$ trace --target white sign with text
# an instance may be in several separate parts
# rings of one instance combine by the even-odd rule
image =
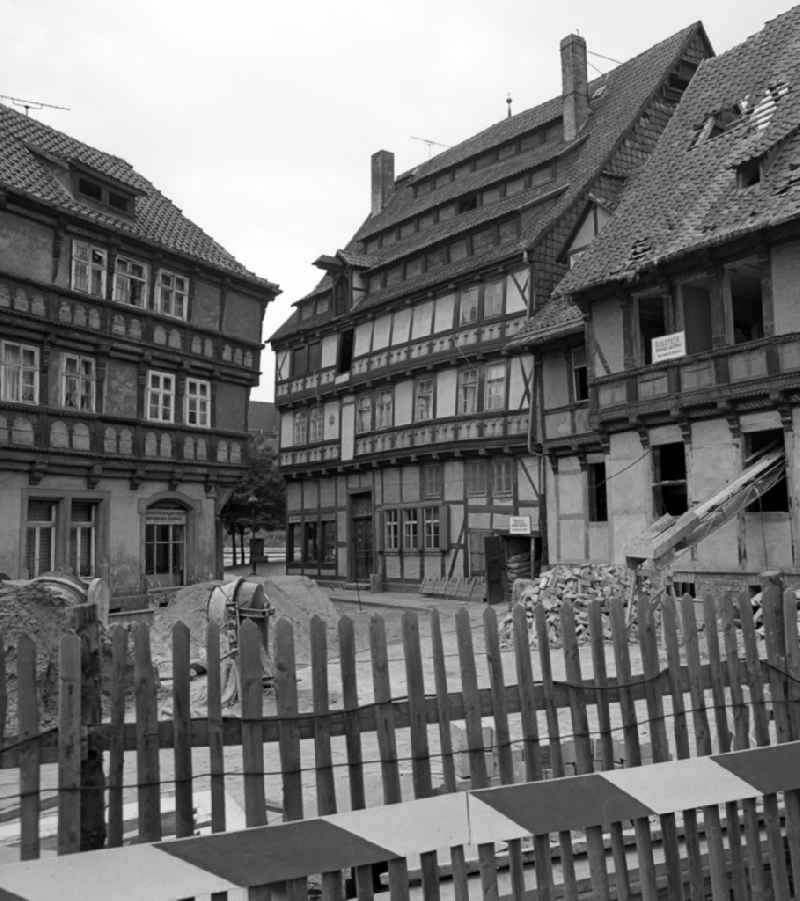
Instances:
[[[673,333],[652,338],[652,363],[657,363],[686,356],[685,332],[681,331]]]

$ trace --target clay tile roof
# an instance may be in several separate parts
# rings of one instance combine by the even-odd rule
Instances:
[[[275,293],[279,290],[277,285],[255,275],[188,218],[167,198],[123,159],[103,152],[0,103],[0,189],[21,195],[71,214],[84,220],[225,271]],[[116,185],[126,187],[134,196],[134,216],[128,216],[94,206],[73,196],[65,176],[73,166]]]
[[[800,5],[768,22],[762,31],[718,57],[704,61],[690,83],[648,163],[624,193],[615,216],[560,283],[558,293],[576,293],[606,282],[628,280],[643,270],[686,253],[719,244],[800,216]],[[748,162],[761,165],[760,182],[743,187],[736,167]]]

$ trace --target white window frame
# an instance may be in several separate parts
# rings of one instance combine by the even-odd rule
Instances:
[[[308,443],[311,444],[320,442],[324,440],[324,414],[321,407],[314,407],[310,412],[308,419]]]
[[[71,504],[70,521],[70,564],[78,577],[87,577],[95,574],[96,561],[97,519],[98,505],[95,501],[90,503],[90,520],[75,520],[74,507]],[[84,573],[80,571],[81,550],[85,542],[89,542],[89,571]]]
[[[55,569],[55,557],[58,523],[58,502],[46,499],[41,499],[45,503],[50,504],[51,511],[49,520],[30,519],[30,505],[27,510],[26,520],[26,543],[25,560],[27,565],[29,545],[32,539],[34,543],[33,558],[33,571],[28,573],[32,579],[40,573]],[[40,555],[41,545],[41,533],[44,529],[50,532],[50,558],[46,567],[42,567]],[[39,498],[29,498],[29,505],[31,500],[39,501]]]
[[[116,258],[112,299],[116,302],[122,303],[146,310],[149,304],[149,283],[150,269],[148,264],[131,257],[118,255]],[[140,286],[140,302],[131,299],[131,289],[133,285]],[[141,274],[134,273],[133,267],[141,267]]]
[[[392,388],[379,390],[376,395],[374,411],[374,419],[375,429],[382,429],[391,428],[393,424],[393,409],[394,393]]]
[[[423,549],[428,551],[441,549],[441,507],[436,505],[422,507],[423,531]]]
[[[31,405],[39,405],[39,374],[40,360],[38,347],[11,341],[0,341],[0,400],[13,403],[21,403]],[[9,348],[14,348],[18,350],[20,359],[12,368],[16,376],[12,379],[9,375],[12,365],[6,360]],[[25,380],[24,376],[26,372],[33,374],[32,384],[27,385],[32,388],[33,399],[24,399]],[[33,362],[27,366],[24,362],[25,353],[32,354]],[[17,396],[12,396],[12,386],[17,388]]]
[[[61,406],[65,409],[88,412],[95,412],[95,381],[96,377],[95,362],[92,357],[74,354],[65,354],[63,358],[63,366],[61,376]],[[69,381],[74,381],[77,403],[69,403],[68,392]],[[70,364],[75,364],[75,371],[71,373],[67,371]],[[81,402],[85,396],[88,400],[88,405],[84,406]],[[86,393],[82,390],[86,382]]]
[[[198,428],[211,428],[211,384],[208,380],[192,378],[187,378],[185,383],[184,402],[184,421],[187,426]],[[190,418],[194,411],[197,421],[191,423]],[[201,388],[205,388],[205,397],[200,392]],[[194,402],[195,409],[191,410]]]
[[[484,403],[484,411],[491,411],[504,410],[506,406],[506,367],[505,363],[487,364],[485,372]]]
[[[308,417],[305,410],[299,410],[294,412],[293,423],[293,446],[305,446],[308,442]]]
[[[188,316],[189,278],[171,270],[161,269],[158,272],[154,290],[153,309],[157,312],[167,316],[186,321]],[[182,286],[178,287],[179,281]]]
[[[479,286],[473,285],[461,290],[459,298],[459,325],[463,327],[477,323],[480,317],[480,295]],[[465,299],[472,301],[474,296],[474,301],[465,306]]]
[[[398,509],[390,509],[384,511],[384,551],[395,552],[400,551],[400,517]]]
[[[149,421],[175,424],[176,374],[157,370],[148,370],[145,404],[145,419]],[[151,406],[156,402],[159,413],[155,416],[151,415]],[[167,405],[163,401],[168,398],[168,419],[164,412]],[[154,384],[155,380],[159,384]]]
[[[492,493],[494,497],[501,497],[508,498],[513,496],[514,480],[514,458],[509,456],[502,456],[493,459],[491,475],[492,479]]]
[[[73,239],[72,248],[71,281],[72,289],[92,297],[105,298],[107,285],[108,254],[106,250],[88,241]],[[93,273],[99,274],[100,284],[99,292],[92,290],[93,284]],[[80,287],[79,271],[85,268],[85,287]],[[81,256],[79,252],[85,255]]]
[[[435,396],[434,379],[431,377],[426,377],[418,380],[415,384],[414,411],[414,422],[419,422],[428,421],[434,418],[434,400]],[[426,411],[420,412],[420,400],[425,401]],[[423,394],[419,389],[423,386],[429,386]]]
[[[480,379],[480,369],[477,367],[470,367],[459,371],[458,390],[458,404],[457,413],[461,415],[479,413]]]
[[[420,549],[420,532],[419,511],[416,507],[402,508],[402,546],[404,551],[415,551]]]

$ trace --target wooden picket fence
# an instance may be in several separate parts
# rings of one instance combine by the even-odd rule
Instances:
[[[536,649],[530,647],[526,610],[514,608],[513,628],[504,649],[495,611],[487,606],[477,627],[464,606],[454,616],[455,652],[447,654],[439,612],[402,614],[402,656],[390,657],[384,618],[375,614],[369,622],[368,679],[360,681],[354,621],[345,615],[338,621],[338,677],[332,686],[327,625],[317,617],[311,621],[310,703],[300,706],[292,625],[281,619],[274,628],[275,714],[266,715],[260,632],[254,623],[243,623],[240,638],[241,716],[223,716],[219,630],[212,623],[207,629],[207,708],[204,717],[191,717],[189,631],[180,623],[173,631],[171,718],[159,720],[157,686],[147,625],[112,628],[109,713],[98,715],[96,670],[87,680],[87,640],[71,632],[60,643],[58,728],[40,731],[33,639],[21,637],[17,650],[17,733],[2,738],[0,766],[18,769],[19,857],[33,859],[41,852],[40,822],[45,800],[41,784],[43,766],[57,764],[57,848],[60,855],[99,845],[104,825],[108,847],[124,843],[124,793],[136,791],[138,841],[157,841],[165,834],[162,801],[166,786],[174,793],[174,836],[189,836],[197,829],[195,783],[202,779],[210,786],[210,831],[227,829],[227,789],[232,778],[242,780],[246,826],[266,824],[269,804],[264,783],[281,780],[280,819],[424,797],[440,792],[642,764],[644,754],[654,762],[800,739],[800,648],[795,591],[784,591],[779,574],[764,574],[764,641],[761,647],[747,590],[701,600],[663,595],[657,605],[639,604],[637,641],[633,646],[622,600],[590,607],[588,648],[582,655],[569,602],[561,610],[562,650],[550,649],[545,609],[537,607],[535,619]],[[653,898],[666,886],[684,886],[685,897],[789,899],[800,882],[800,791],[711,808],[634,821],[632,833],[615,823],[607,835],[598,827],[506,845],[451,849],[445,862],[434,852],[387,863],[392,898],[438,898],[445,883],[456,898],[468,898],[478,883],[483,897],[496,898],[503,884],[512,898],[576,898],[589,890],[595,898]],[[354,871],[358,897],[371,898],[377,873],[367,866]],[[322,875],[323,897],[341,897],[341,878],[336,874]],[[104,761],[105,793],[88,775],[87,758]],[[7,693],[5,658],[0,664],[0,724],[6,721]],[[393,694],[391,662],[403,663],[402,697]],[[366,773],[380,770],[380,792],[369,793]],[[135,779],[126,781],[125,753],[136,755]],[[207,764],[200,773],[193,749],[207,749]],[[241,748],[241,767],[232,767],[230,748]],[[277,748],[278,767],[270,770],[264,758]],[[474,637],[483,639],[483,654],[475,656]],[[305,879],[291,895],[306,898]],[[514,682],[504,673],[503,660],[514,668]],[[705,628],[697,629],[697,606],[701,606]],[[133,673],[129,679],[129,644],[132,640]],[[376,747],[376,757],[365,756],[365,744]],[[173,777],[161,777],[168,757]],[[631,649],[642,664],[633,671]],[[98,796],[103,823],[97,828]]]

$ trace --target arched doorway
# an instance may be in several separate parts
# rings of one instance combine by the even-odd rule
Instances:
[[[186,539],[187,535],[187,511],[182,505],[173,501],[159,501],[148,507],[145,512],[145,577],[151,586],[169,586],[185,584]]]

